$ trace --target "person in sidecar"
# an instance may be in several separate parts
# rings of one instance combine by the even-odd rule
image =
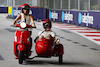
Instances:
[[[51,30],[52,26],[51,20],[50,22],[47,18],[46,20],[43,21],[43,25],[44,31],[40,31],[38,34],[39,35],[35,38],[34,42],[36,42],[36,40],[44,38],[49,39],[53,41],[54,41],[56,37],[56,33],[55,32]]]
[[[27,4],[23,4],[21,8],[21,12],[23,12],[17,16],[17,17],[11,26],[14,26],[19,19],[21,21],[19,22],[24,22],[28,25],[29,25],[31,21],[32,25],[32,26],[36,28],[33,17],[31,17],[33,16],[29,14],[30,10],[30,6]],[[32,29],[29,29],[30,33],[31,35],[32,33]]]

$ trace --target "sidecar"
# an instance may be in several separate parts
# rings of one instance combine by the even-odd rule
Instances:
[[[36,43],[35,50],[36,48],[37,57],[50,57],[55,56],[53,57],[58,57],[59,61],[59,63],[62,63],[63,59],[64,50],[63,45],[58,42],[54,42],[50,40],[43,38],[36,41]]]

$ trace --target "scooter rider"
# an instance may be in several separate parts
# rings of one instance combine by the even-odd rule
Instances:
[[[33,16],[29,14],[30,10],[30,6],[27,4],[23,4],[21,8],[21,12],[23,12],[17,16],[17,17],[11,26],[13,26],[17,23],[15,22],[19,20],[22,22],[24,22],[28,25],[29,25],[31,21],[32,25],[32,26],[36,28],[33,17],[31,17]],[[29,29],[31,35],[32,32],[32,29]]]
[[[27,25],[31,25],[29,24],[32,23],[32,25],[35,29],[36,28],[33,17],[31,17],[33,16],[29,14],[30,10],[30,6],[27,4],[23,4],[21,8],[21,12],[23,12],[19,14],[11,26],[14,26],[16,24],[19,19],[21,24],[21,22],[25,22]],[[30,31],[30,36],[31,36],[32,32],[32,29],[31,28],[27,29]],[[30,51],[31,53],[32,44],[31,44],[30,47]],[[30,38],[30,42],[32,43],[32,41],[31,37]],[[15,57],[15,59],[18,59],[18,57]]]
[[[41,39],[44,38],[49,39],[54,41],[56,37],[56,33],[51,30],[52,26],[51,20],[50,22],[47,18],[46,20],[43,21],[43,26],[45,30],[44,31],[40,31],[38,34],[38,35],[34,41],[34,43],[37,39]]]

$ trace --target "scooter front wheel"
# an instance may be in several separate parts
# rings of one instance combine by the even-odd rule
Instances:
[[[63,59],[63,55],[59,55],[59,64],[62,64]]]
[[[24,52],[22,51],[18,51],[18,52],[19,64],[22,64],[23,62],[24,56]]]

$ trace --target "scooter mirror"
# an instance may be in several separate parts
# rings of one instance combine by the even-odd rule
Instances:
[[[26,23],[25,22],[21,22],[20,26],[22,27],[20,28],[25,28],[26,27]]]
[[[59,43],[60,41],[60,39],[57,39],[56,42]]]

